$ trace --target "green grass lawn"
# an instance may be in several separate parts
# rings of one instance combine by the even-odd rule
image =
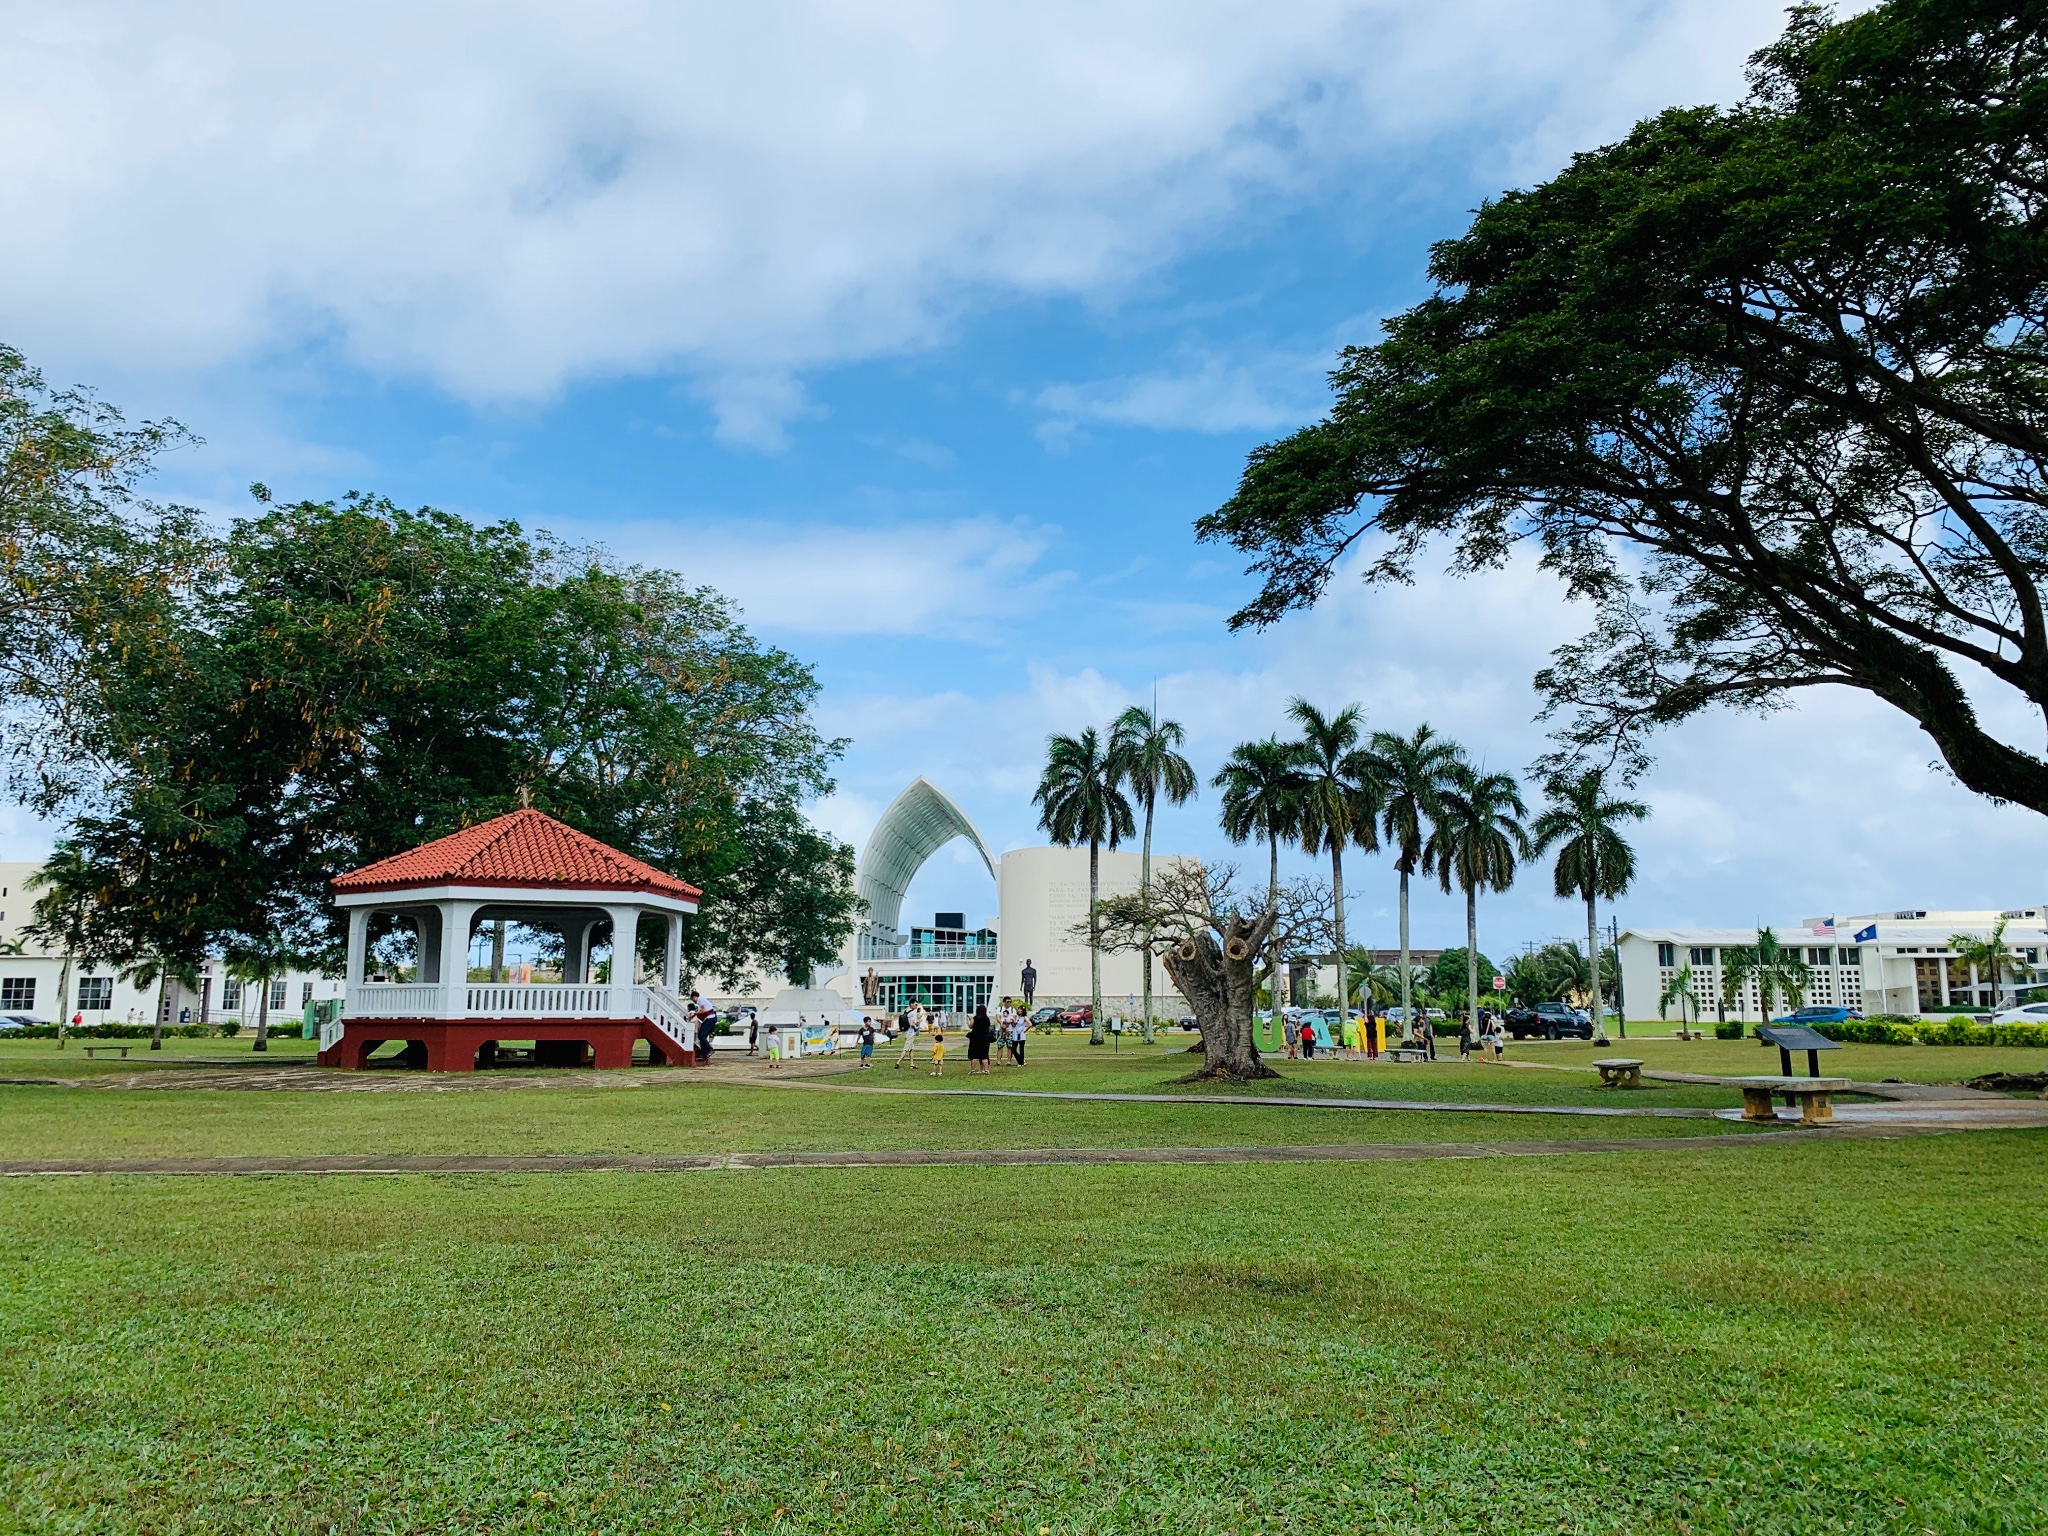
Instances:
[[[0,1205],[0,1528],[40,1532],[1209,1532],[2024,1532],[2048,1528],[2046,1136],[1992,1134],[1755,1146],[1695,1161],[1656,1156],[1389,1165],[857,1170],[634,1176],[12,1180]],[[538,1110],[582,1095],[374,1095],[434,1120],[490,1101]],[[176,1105],[185,1094],[76,1092],[72,1103]],[[647,1090],[611,1098],[687,1109],[720,1096]],[[341,1096],[217,1095],[319,1113]],[[904,1101],[844,1098],[878,1114]]]
[[[148,1039],[107,1041],[72,1038],[61,1049],[55,1040],[20,1040],[0,1035],[0,1078],[28,1076],[75,1078],[121,1074],[148,1069],[172,1070],[193,1066],[252,1065],[311,1065],[318,1051],[317,1041],[272,1038],[265,1053],[252,1052],[252,1033],[233,1038],[166,1038],[161,1051],[151,1052]],[[131,1054],[125,1059],[107,1052],[90,1059],[83,1053],[85,1047],[129,1046]]]

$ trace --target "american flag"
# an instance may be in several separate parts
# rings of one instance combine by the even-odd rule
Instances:
[[[1834,920],[1830,918],[1813,924],[1810,929],[1811,935],[1833,937],[1836,931]]]

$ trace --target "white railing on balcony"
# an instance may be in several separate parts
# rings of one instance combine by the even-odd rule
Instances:
[[[681,1050],[694,1051],[694,1029],[683,1001],[662,987],[650,986],[637,989],[645,998],[644,1014],[655,1027]]]
[[[464,983],[460,995],[460,1008],[455,1016],[469,1018],[600,1019],[613,1017],[614,988],[603,984],[516,984]],[[372,983],[360,983],[347,989],[344,1014],[355,1019],[400,1018],[439,1018],[448,1016],[448,989],[437,983]],[[648,987],[627,988],[619,1018],[652,1017]],[[672,1013],[683,1032],[675,1038],[686,1039],[689,1033],[680,1004],[673,1004]]]
[[[371,982],[347,987],[343,1015],[356,1018],[439,1017],[444,1011],[444,989],[436,983],[395,983]]]
[[[565,1017],[582,1019],[610,1017],[612,1013],[613,987],[601,984],[470,984],[466,985],[465,1015],[476,1017],[503,1018],[509,1017],[536,1018]],[[644,1010],[629,1005],[628,1016],[637,1016]]]

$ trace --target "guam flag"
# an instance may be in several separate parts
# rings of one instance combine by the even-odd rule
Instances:
[[[1875,942],[1877,935],[1877,925],[1873,923],[1863,929],[1856,932],[1853,936],[1855,942],[1860,943]]]

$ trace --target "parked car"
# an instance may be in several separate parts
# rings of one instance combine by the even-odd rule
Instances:
[[[2009,1006],[1992,1014],[1989,1021],[1993,1025],[2020,1023],[2048,1024],[2048,1001]]]
[[[1056,1015],[1056,1022],[1062,1027],[1091,1027],[1093,1022],[1092,1004],[1081,1004],[1061,1010]]]
[[[0,1030],[40,1026],[44,1021],[36,1017],[24,1014],[0,1015]]]
[[[1062,1010],[1056,1007],[1047,1006],[1036,1009],[1029,1014],[1029,1023],[1034,1026],[1041,1026],[1053,1023],[1057,1021]]]
[[[1773,1019],[1773,1024],[1801,1025],[1814,1027],[1864,1018],[1859,1010],[1836,1006],[1809,1006],[1800,1008],[1786,1015]]]
[[[1527,1008],[1512,1008],[1503,1015],[1503,1026],[1514,1039],[1543,1038],[1554,1040],[1566,1038],[1593,1039],[1595,1035],[1593,1024],[1587,1015],[1561,1002],[1543,1002]]]

